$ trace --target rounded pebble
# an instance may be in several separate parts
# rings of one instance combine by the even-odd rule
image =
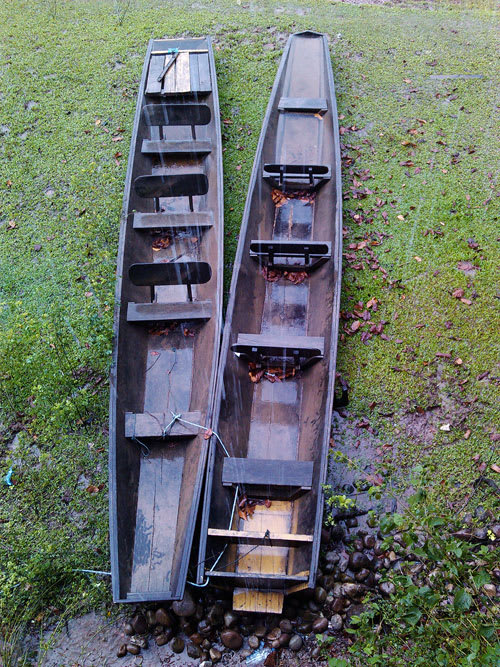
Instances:
[[[179,637],[175,637],[172,642],[171,644],[171,648],[174,653],[181,653],[184,651],[185,643],[183,639]]]
[[[319,617],[313,622],[312,626],[312,630],[315,634],[319,634],[324,632],[328,627],[328,619],[324,617]]]
[[[241,635],[237,631],[228,629],[221,632],[220,638],[223,644],[228,648],[234,650],[239,650],[243,643],[243,639]]]
[[[341,629],[343,624],[343,620],[340,614],[333,614],[328,624],[328,627],[330,631],[338,632]]]
[[[122,644],[117,651],[116,655],[119,658],[125,657],[127,653],[127,646],[126,644]]]
[[[126,648],[127,652],[133,655],[138,655],[140,652],[140,647],[134,644],[130,643],[129,642],[126,646]]]
[[[295,634],[290,639],[289,644],[289,648],[294,651],[299,651],[302,646],[303,642],[301,637],[299,635]]]
[[[147,632],[148,626],[146,619],[143,614],[138,614],[132,619],[131,624],[135,633],[139,634],[143,634]]]
[[[196,611],[196,605],[189,592],[186,591],[182,600],[178,600],[174,601],[172,605],[172,609],[176,615],[184,617],[188,617],[193,615]]]

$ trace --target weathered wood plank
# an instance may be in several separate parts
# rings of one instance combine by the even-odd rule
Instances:
[[[310,488],[312,484],[313,466],[313,461],[290,461],[280,460],[239,458],[232,457],[224,459],[223,466],[222,481],[223,485],[238,484],[264,486],[280,486]]]
[[[302,353],[310,353],[323,355],[324,351],[324,337],[302,336],[282,336],[278,337],[270,335],[238,333],[237,343],[232,346],[233,351],[244,351],[238,348],[257,348],[270,354],[281,354],[297,350]]]
[[[176,155],[193,156],[209,154],[212,150],[212,144],[211,140],[143,140],[141,150],[143,154],[170,155]]]
[[[148,76],[146,87],[146,94],[160,94],[162,87],[162,82],[157,80],[158,76],[160,75],[164,65],[165,57],[160,55],[151,55]]]
[[[282,97],[279,102],[278,109],[281,111],[316,113],[325,113],[328,109],[326,98],[302,98]]]
[[[135,413],[127,412],[125,415],[125,437],[130,438],[160,438],[195,437],[200,431],[201,428],[176,420],[166,432],[167,427],[172,421],[173,417],[171,412],[161,413]],[[181,413],[182,419],[200,425],[202,416],[200,411]]]
[[[199,77],[199,92],[210,92],[212,88],[211,83],[210,71],[208,54],[201,53],[198,55]]]
[[[290,533],[272,533],[267,538],[265,530],[258,531],[226,530],[215,529],[209,528],[208,532],[209,536],[222,539],[230,543],[235,542],[242,545],[254,545],[276,547],[299,547],[313,542],[313,535],[301,535]]]
[[[133,228],[137,230],[160,229],[197,228],[209,228],[213,226],[213,211],[206,211],[204,212],[166,213],[135,213],[133,219]]]
[[[177,321],[200,320],[209,320],[212,316],[212,301],[192,301],[194,302],[166,303],[135,303],[131,302],[128,304],[127,317],[128,322],[144,323]]]
[[[183,52],[181,51],[178,56],[175,64],[176,74],[176,79],[175,92],[180,93],[191,92],[190,71],[190,56],[188,52]]]

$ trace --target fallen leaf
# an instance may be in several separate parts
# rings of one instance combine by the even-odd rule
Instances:
[[[459,299],[463,297],[465,293],[463,289],[462,288],[458,288],[453,291],[452,294],[453,297]]]
[[[471,430],[469,429],[468,428],[465,432],[463,437],[467,440],[470,436],[471,434]]]
[[[456,365],[462,365],[463,363],[462,359],[461,358],[457,358],[457,360],[456,358],[454,362],[455,364]]]
[[[8,229],[12,229],[16,228],[17,225],[15,221],[13,220],[9,220],[7,224]]]
[[[500,474],[500,466],[496,464],[492,464],[491,467],[491,468],[495,473]]]
[[[38,252],[39,251],[40,251],[42,247],[41,244],[35,244],[34,247],[34,251]]]
[[[398,220],[403,221],[404,221],[404,216],[402,215],[398,215],[397,218]]]
[[[99,488],[97,486],[93,485],[89,485],[86,489],[86,491],[90,494],[95,494],[99,492]]]
[[[468,299],[464,298],[460,298],[460,301],[466,305],[470,306],[471,304],[472,306],[472,301]]]
[[[213,430],[211,429],[207,429],[203,437],[204,437],[205,440],[211,439],[210,438],[213,434]]]
[[[418,256],[414,256],[414,258],[417,262],[421,262],[423,260]]]
[[[351,331],[355,332],[356,331],[360,328],[361,324],[359,320],[355,320],[351,325]]]
[[[450,425],[448,422],[447,424],[443,424],[440,428],[441,431],[449,432],[450,430]]]

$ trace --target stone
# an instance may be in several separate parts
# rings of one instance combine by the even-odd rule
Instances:
[[[190,643],[188,643],[187,648],[187,652],[188,656],[194,659],[198,659],[200,656],[201,652],[199,648],[199,647],[194,644]]]
[[[356,581],[361,582],[365,581],[370,574],[371,574],[369,569],[365,568],[363,568],[357,572],[355,576]]]
[[[182,600],[177,600],[172,603],[172,609],[177,616],[186,617],[192,616],[196,611],[196,605],[189,592],[186,589],[184,596]]]
[[[155,616],[156,618],[156,623],[166,627],[172,627],[173,623],[173,620],[169,613],[163,608],[161,607],[156,610]]]
[[[202,640],[201,647],[204,651],[209,651],[212,645],[211,641],[210,641],[206,638]]]
[[[230,628],[237,624],[238,619],[238,617],[234,612],[230,611],[229,611],[224,614],[224,625],[228,628]]]
[[[162,646],[168,643],[168,642],[170,638],[167,633],[163,633],[156,636],[155,639],[157,646]]]
[[[347,519],[345,522],[347,528],[353,528],[358,526],[359,524],[358,519],[354,517]]]
[[[289,648],[294,651],[299,651],[303,644],[303,641],[300,635],[294,634],[290,639],[289,644]]]
[[[333,632],[337,632],[342,629],[343,621],[342,617],[338,613],[333,615],[332,616],[328,624],[328,629]]]
[[[355,583],[343,583],[343,591],[346,596],[352,599],[359,598],[363,593],[365,589],[361,584]]]
[[[288,633],[282,633],[278,640],[278,647],[281,648],[288,646],[290,639],[291,635]]]
[[[119,658],[125,657],[127,653],[127,646],[126,644],[122,644],[117,651],[116,655]]]
[[[496,592],[496,586],[493,584],[489,583],[482,585],[482,589],[485,594],[489,597],[495,597],[497,593]]]
[[[374,536],[372,535],[366,535],[363,539],[363,544],[366,549],[372,549],[375,545],[376,541]]]
[[[183,639],[179,637],[175,637],[170,645],[173,652],[178,654],[183,652],[184,651],[185,643]]]
[[[131,643],[139,647],[139,648],[146,649],[148,648],[148,641],[146,637],[140,636],[132,636],[130,640],[130,644]]]
[[[264,637],[266,633],[266,629],[265,626],[261,625],[260,625],[256,627],[253,634],[258,637],[261,638],[263,638]]]
[[[199,663],[199,667],[212,667],[213,664],[211,660],[204,660]]]
[[[209,623],[213,626],[220,626],[224,621],[224,609],[218,604],[216,604],[211,607],[207,613],[206,618]]]
[[[223,644],[228,648],[234,650],[239,650],[243,643],[243,639],[241,635],[236,631],[231,629],[227,629],[221,632],[220,638]]]
[[[331,534],[331,540],[335,542],[339,542],[343,539],[345,535],[345,531],[341,525],[337,524],[336,523],[333,527],[332,525]]]
[[[280,629],[285,633],[291,633],[292,631],[292,623],[287,619],[282,619],[279,624]]]
[[[393,583],[388,581],[383,582],[379,584],[379,589],[382,594],[386,597],[390,597],[389,596],[394,594],[396,589]]]
[[[209,653],[211,659],[214,663],[220,661],[222,656],[222,654],[219,650],[214,647],[210,648]]]
[[[492,525],[490,529],[497,539],[500,539],[500,524],[494,524],[496,525]]]
[[[353,544],[355,551],[362,551],[364,547],[362,538],[361,540],[359,537],[354,539]]]
[[[124,627],[124,633],[127,635],[133,635],[134,633],[134,629],[131,623],[126,623]]]
[[[281,630],[279,626],[274,628],[267,634],[267,636],[268,640],[273,641],[278,639],[281,635]]]
[[[363,553],[359,551],[355,551],[350,554],[349,559],[349,567],[355,572],[367,567],[369,563],[367,556]]]
[[[316,634],[320,634],[324,632],[328,627],[329,623],[328,624],[328,619],[324,617],[319,617],[313,622],[312,627],[312,631]]]
[[[131,625],[133,628],[134,633],[138,634],[142,634],[146,633],[148,629],[148,625],[146,619],[143,614],[138,614],[134,616],[131,622]]]
[[[343,598],[339,597],[337,599],[336,597],[330,607],[331,611],[338,614],[339,613],[343,611],[344,607],[344,602]]]
[[[138,655],[140,652],[140,647],[132,643],[128,643],[126,646],[126,648],[127,652],[133,655]]]
[[[327,595],[327,591],[323,588],[319,586],[314,589],[314,597],[315,601],[319,604],[323,604],[325,602]]]
[[[191,634],[189,638],[192,643],[196,645],[201,645],[203,641],[203,637],[202,636],[199,632],[194,632],[196,633]]]
[[[254,649],[254,650],[258,648],[260,644],[260,640],[257,636],[253,635],[251,635],[248,639],[248,644],[250,648]]]
[[[316,646],[311,652],[311,657],[316,660],[318,660],[321,656],[321,648],[318,646]]]
[[[156,615],[154,611],[150,609],[146,611],[146,620],[148,624],[149,627],[151,628],[156,625],[157,621],[156,620]]]
[[[204,619],[199,622],[198,627],[198,631],[203,637],[207,637],[210,633],[212,631],[212,627],[208,621]]]

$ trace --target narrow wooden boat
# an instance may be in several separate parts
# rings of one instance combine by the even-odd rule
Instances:
[[[234,270],[219,366],[213,427],[223,444],[213,436],[211,441],[201,531],[197,581],[233,589],[233,608],[238,610],[280,613],[285,595],[315,585],[323,509],[322,485],[325,480],[335,376],[341,272],[341,193],[339,136],[333,78],[326,36],[306,31],[290,37],[279,68],[262,129],[246,203]]]
[[[214,62],[210,39],[153,40],[149,44],[140,86],[126,180],[118,258],[113,369],[111,376],[110,422],[110,531],[113,597],[116,602],[180,599],[183,595],[209,445],[204,437],[213,405],[221,326],[223,252],[223,206],[220,120]]]

